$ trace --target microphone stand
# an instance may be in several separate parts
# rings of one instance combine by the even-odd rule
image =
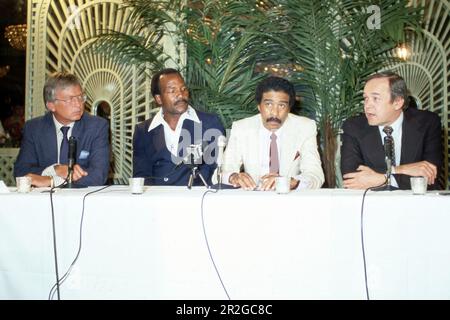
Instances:
[[[191,156],[191,160],[189,165],[188,166],[190,167],[191,171],[188,182],[187,188],[190,189],[191,189],[194,181],[198,176],[207,188],[209,188],[209,186],[204,178],[200,172],[198,166],[195,162],[193,153],[191,153],[190,158]]]
[[[73,165],[72,167],[69,163],[68,170],[68,182],[65,187],[66,188],[74,188],[73,181]]]
[[[62,187],[63,188],[73,189],[76,188],[86,188],[87,186],[78,185],[73,182],[73,168],[76,163],[77,143],[77,141],[75,137],[71,136],[69,140],[68,161],[68,176],[67,180],[68,180],[67,184]]]
[[[396,187],[391,185],[392,164],[392,162],[390,158],[386,156],[385,159],[387,167],[386,174],[386,176],[387,180],[385,185],[379,187],[371,188],[372,191],[392,191],[400,189]]]
[[[226,145],[226,137],[222,135],[217,138],[217,143],[218,149],[219,147],[218,154],[216,159],[217,167],[217,180],[218,190],[222,190],[223,186],[222,165],[223,167],[224,157],[224,149]]]
[[[218,165],[217,171],[217,175],[218,189],[221,190],[222,188],[222,170],[221,165]]]
[[[87,186],[77,184],[73,182],[73,165],[72,167],[69,163],[68,170],[68,180],[67,184],[64,185],[60,188],[74,189],[87,188]]]

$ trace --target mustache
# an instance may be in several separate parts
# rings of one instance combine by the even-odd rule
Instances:
[[[275,122],[279,124],[281,124],[281,120],[278,118],[274,117],[270,117],[266,119],[266,122]]]
[[[183,102],[187,104],[190,102],[186,99],[183,98],[178,100],[174,103],[177,104],[181,103],[179,102]]]

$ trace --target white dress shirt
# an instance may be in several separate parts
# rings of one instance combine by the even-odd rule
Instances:
[[[178,144],[181,133],[182,125],[183,127],[184,120],[188,119],[198,123],[200,123],[200,121],[195,110],[189,105],[186,111],[180,117],[177,124],[175,130],[172,130],[168,123],[164,120],[164,116],[162,108],[156,113],[149,127],[148,132],[149,132],[160,125],[163,125],[165,141],[167,149],[175,156],[178,157]]]
[[[60,154],[60,150],[64,135],[60,129],[64,126],[69,126],[68,135],[67,133],[67,138],[71,138],[73,128],[75,123],[73,122],[67,125],[64,125],[60,123],[56,120],[55,116],[53,114],[53,121],[55,125],[57,141],[57,156],[58,162],[51,165],[44,169],[42,173],[42,176],[49,176],[53,177],[54,181],[54,185],[57,186],[63,183],[65,179],[58,176],[55,170],[54,166],[59,164]]]
[[[264,127],[262,124],[259,130],[260,158],[260,162],[261,172],[265,172],[268,174],[270,171],[270,150],[271,138],[272,132],[276,135],[277,148],[278,154],[278,159],[281,159],[281,151],[283,143],[282,142],[284,137],[283,134],[283,125],[277,130],[273,132]],[[310,186],[308,178],[297,175],[292,177],[300,181],[299,186],[298,184],[297,189],[305,189]],[[223,176],[223,183],[229,184],[229,178],[234,173],[225,173]],[[255,181],[256,184],[259,185],[261,181]],[[289,137],[286,138],[289,139]]]

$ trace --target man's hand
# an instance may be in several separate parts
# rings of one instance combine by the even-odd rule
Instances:
[[[75,164],[73,170],[72,181],[77,181],[83,177],[88,175],[88,172],[84,170],[77,164]],[[68,175],[68,165],[55,165],[55,171],[60,178],[66,179]]]
[[[242,172],[243,173],[235,173],[230,176],[229,181],[234,187],[241,187],[246,190],[254,190],[257,186],[257,185],[250,175],[246,173]],[[258,190],[265,191],[271,190],[275,190],[276,184],[276,179],[280,175],[272,173],[270,173],[261,177],[258,185],[259,186]],[[292,190],[298,187],[299,181],[291,177],[290,184],[290,189]]]
[[[271,173],[265,175],[260,178],[261,184],[261,185],[259,190],[266,191],[275,189],[275,186],[276,178],[280,176],[277,174]]]
[[[235,187],[240,187],[244,189],[245,190],[253,190],[256,188],[256,184],[254,180],[253,180],[251,176],[244,172],[240,172],[242,173],[233,173],[229,178],[229,183],[230,183]]]
[[[51,186],[51,177],[47,176],[43,176],[31,173],[30,173],[25,176],[31,177],[31,184],[36,187],[47,187]]]
[[[382,185],[386,180],[384,174],[378,173],[366,166],[360,165],[356,172],[348,173],[343,176],[344,180],[343,182],[344,188],[355,189],[365,189]]]
[[[434,184],[435,180],[437,177],[437,169],[435,165],[427,161],[415,162],[417,163],[403,164],[395,167],[395,173],[408,175],[411,176],[423,176],[427,178],[428,184]]]
[[[297,188],[300,182],[301,181],[291,177],[290,182],[290,190],[293,190]]]

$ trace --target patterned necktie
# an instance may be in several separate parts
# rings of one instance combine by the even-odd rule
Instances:
[[[71,128],[67,126],[64,126],[60,128],[60,129],[63,134],[63,139],[61,143],[60,150],[60,159],[59,163],[62,164],[67,164],[68,162],[68,153],[69,149],[68,136],[68,130]]]
[[[270,169],[270,173],[279,173],[279,161],[278,156],[277,141],[276,143],[277,135],[276,137],[275,133],[272,133],[270,137],[271,138],[270,149],[270,165],[269,163]]]
[[[396,166],[395,153],[395,149],[394,140],[392,136],[393,128],[390,126],[385,126],[383,129],[383,131],[386,135],[386,140],[384,141],[390,141],[391,148],[390,153],[390,157],[392,166]]]

